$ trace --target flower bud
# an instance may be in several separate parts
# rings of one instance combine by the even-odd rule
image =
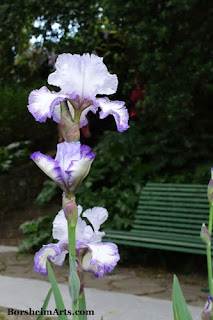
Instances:
[[[211,168],[211,177],[208,185],[208,189],[207,192],[208,198],[210,205],[213,204],[213,168]]]
[[[60,103],[61,107],[61,132],[63,137],[66,142],[70,142],[79,141],[80,139],[80,134],[79,123],[74,122],[74,120],[72,116],[68,106],[66,102],[62,102]]]
[[[201,318],[203,320],[211,320],[212,315],[213,315],[212,307],[212,303],[213,299],[211,296],[207,296],[207,300],[204,310],[202,311]]]
[[[200,235],[201,239],[204,243],[205,244],[208,246],[211,244],[211,235],[204,223],[203,222],[201,229]]]
[[[70,198],[67,196],[65,192],[64,191],[62,198],[62,204],[64,212],[66,219],[70,219],[72,224],[72,225],[76,225],[78,217],[78,211],[75,199],[75,196],[74,196]]]

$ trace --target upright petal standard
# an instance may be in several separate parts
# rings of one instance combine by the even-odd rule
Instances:
[[[96,95],[109,95],[116,92],[118,84],[117,75],[109,73],[106,66],[103,62],[103,58],[97,56],[93,54],[84,54],[82,55],[65,53],[58,56],[56,63],[56,68],[55,72],[51,73],[48,78],[48,83],[59,87],[61,91],[57,92],[51,91],[45,87],[40,88],[42,89],[32,91],[29,96],[29,102],[28,109],[37,121],[41,122],[45,122],[47,118],[54,118],[52,119],[60,124],[60,114],[61,116],[60,105],[60,101],[68,101],[70,114],[74,121],[76,112],[80,113],[79,123],[80,127],[84,126],[87,122],[86,114],[91,111],[95,114],[100,106],[101,110],[100,117],[102,119],[111,114],[114,116],[118,130],[121,132],[129,128],[128,123],[129,116],[124,102],[118,101],[110,102],[108,98],[104,99],[97,99]]]

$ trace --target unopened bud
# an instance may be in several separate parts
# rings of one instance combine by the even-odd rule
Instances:
[[[73,116],[68,106],[68,102],[61,102],[61,132],[63,137],[66,142],[72,142],[79,141],[80,139],[80,134],[79,123],[74,122]],[[73,108],[71,105],[70,108]]]
[[[66,219],[70,219],[72,225],[76,225],[78,217],[78,211],[75,199],[75,196],[72,196],[70,199],[64,191],[62,198],[62,204],[64,212]]]
[[[211,235],[204,223],[203,222],[201,229],[200,236],[202,240],[204,243],[205,244],[208,246],[211,244]]]
[[[211,177],[208,185],[207,196],[208,194],[208,199],[210,204],[213,204],[213,168],[211,168]]]

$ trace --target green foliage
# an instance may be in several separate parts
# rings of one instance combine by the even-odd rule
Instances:
[[[29,159],[29,155],[30,155],[29,149],[30,141],[22,141],[18,142],[12,143],[5,147],[0,147],[0,171],[4,171],[2,172],[8,171],[12,168],[23,163],[24,162]]]
[[[5,146],[9,144],[14,143],[14,141],[21,141],[30,140],[32,144],[32,149],[39,146],[46,149],[50,150],[52,146],[56,147],[55,146],[57,139],[57,125],[52,121],[47,122],[45,125],[35,121],[32,115],[27,111],[28,98],[29,92],[34,89],[34,87],[30,89],[18,87],[14,85],[10,87],[4,87],[0,88],[1,103],[0,114],[0,120],[1,124],[0,129],[0,145]]]
[[[55,182],[51,180],[45,180],[43,184],[43,187],[41,191],[35,201],[35,204],[39,206],[41,206],[45,204],[50,202],[55,196],[55,195],[59,193],[59,189],[60,190]]]
[[[174,276],[173,289],[173,310],[174,320],[183,320],[181,319],[188,320],[193,320],[189,311],[185,300],[181,289],[179,283],[178,279],[175,274]]]
[[[47,258],[47,265],[48,275],[51,285],[53,293],[55,300],[56,307],[59,313],[58,316],[58,320],[68,320],[67,316],[64,313],[65,308],[63,300],[56,280],[50,263]]]
[[[25,238],[21,243],[19,247],[19,251],[22,252],[33,252],[38,251],[43,244],[47,244],[53,241],[51,234],[52,232],[52,224],[54,217],[55,216],[43,216],[45,217],[41,217],[36,220],[34,220],[26,222],[20,226],[21,231],[22,231]]]

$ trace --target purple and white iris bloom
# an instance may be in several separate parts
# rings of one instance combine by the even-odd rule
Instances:
[[[40,152],[34,152],[30,157],[38,166],[43,172],[53,180],[67,193],[75,193],[76,189],[83,179],[87,176],[95,156],[90,147],[86,145],[83,145],[79,142],[72,142],[70,143],[64,142],[57,144],[57,151],[55,159],[52,159],[52,157],[45,155]]]
[[[83,270],[93,272],[96,277],[101,278],[107,273],[113,270],[120,258],[117,246],[113,243],[105,242],[101,242],[102,238],[106,233],[99,231],[101,225],[108,217],[108,213],[106,209],[101,207],[95,207],[91,209],[87,209],[82,215],[82,207],[78,205],[78,219],[76,229],[76,257],[77,257],[83,254],[82,266]],[[63,210],[60,210],[53,222],[53,238],[60,241],[56,244],[44,245],[35,255],[34,259],[35,263],[34,270],[43,274],[47,274],[46,262],[48,258],[54,263],[61,266],[67,253],[68,241],[67,220],[65,217]],[[91,225],[88,225],[81,217],[81,215],[89,221]]]
[[[89,111],[96,113],[99,107],[101,108],[100,118],[102,119],[110,114],[114,116],[118,131],[122,132],[129,128],[128,123],[129,116],[124,102],[118,101],[111,101],[107,98],[96,98],[97,95],[109,95],[116,92],[118,84],[117,75],[109,73],[106,66],[103,62],[103,58],[97,56],[93,54],[84,54],[82,55],[65,53],[58,56],[56,63],[56,71],[50,74],[48,78],[48,84],[60,87],[61,91],[57,92],[51,91],[45,87],[32,91],[29,96],[29,102],[28,109],[37,121],[41,122],[45,122],[47,118],[51,118],[59,124],[61,115],[60,106],[60,102],[67,100],[71,116],[73,116],[75,108],[81,111],[79,126],[81,127],[87,124],[87,120],[86,116]]]

